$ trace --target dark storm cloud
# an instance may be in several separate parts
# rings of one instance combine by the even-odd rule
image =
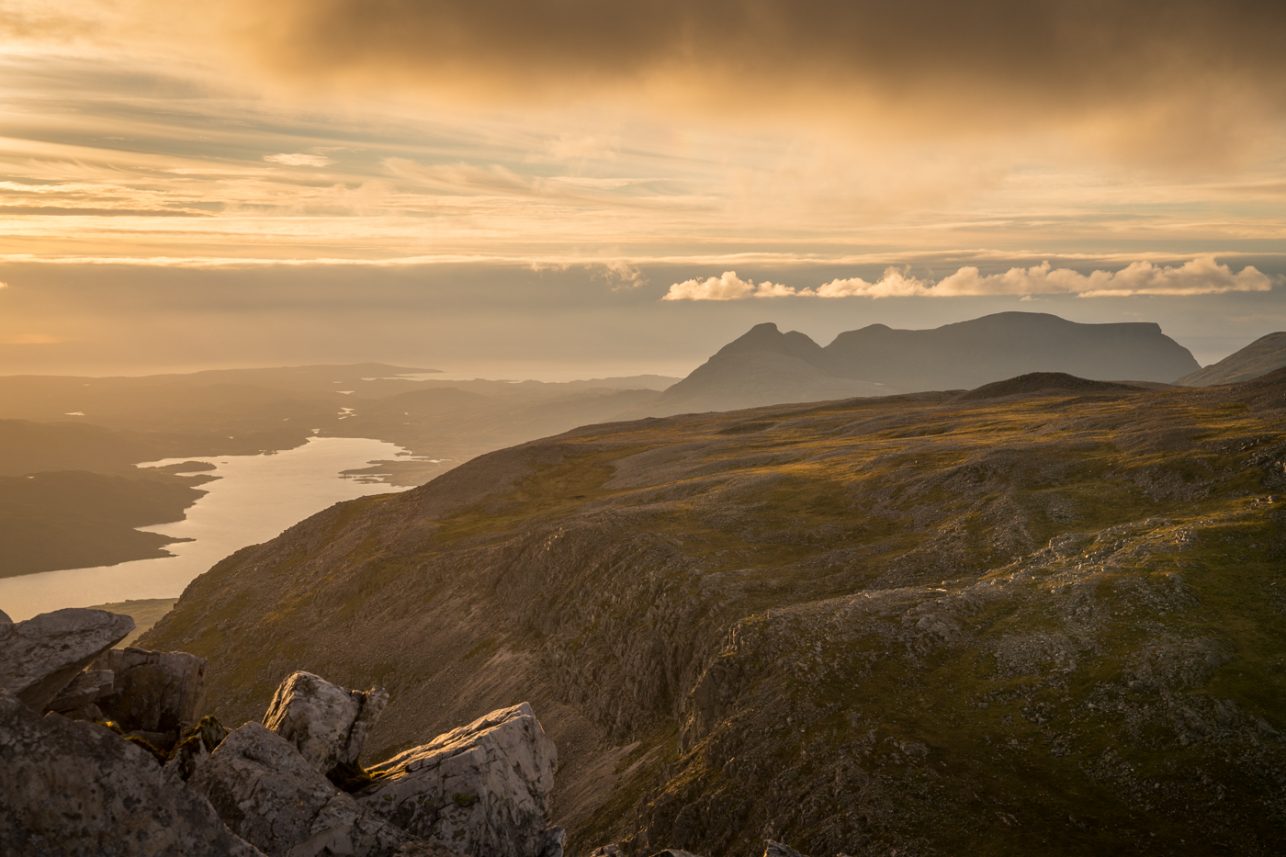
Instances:
[[[871,96],[893,106],[908,98],[913,105],[1059,111],[1138,105],[1162,97],[1251,100],[1279,111],[1284,105],[1286,5],[1280,2],[1025,0],[871,2],[867,0],[659,0],[632,3],[573,0],[289,0],[268,4],[244,2],[242,33],[267,63],[284,72],[326,78],[397,76],[448,91],[473,93],[484,87],[515,96],[564,96],[571,91],[642,84],[700,102],[716,98],[742,102],[775,97]]]

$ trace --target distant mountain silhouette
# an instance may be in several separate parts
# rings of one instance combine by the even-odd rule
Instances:
[[[1181,385],[1199,387],[1242,382],[1258,378],[1286,365],[1286,331],[1271,333],[1258,339],[1240,350],[1218,362],[1183,377],[1176,382]]]
[[[1188,350],[1163,334],[1156,323],[1081,324],[1043,313],[1005,312],[927,330],[896,330],[880,324],[840,334],[826,349],[834,375],[877,381],[906,392],[934,389],[974,388],[984,384],[1034,372],[1060,372],[1087,379],[1102,380],[1126,379],[1171,382],[1199,365]]]
[[[659,417],[687,412],[739,409],[773,404],[948,389],[968,389],[1034,372],[1056,372],[1088,379],[1171,382],[1200,366],[1188,350],[1167,336],[1153,323],[1082,324],[1041,313],[1007,312],[926,330],[898,330],[879,324],[840,334],[824,349],[799,331],[783,333],[772,323],[761,324],[728,345],[650,405],[635,410]]]
[[[831,370],[832,361],[825,351],[806,335],[795,331],[781,333],[774,323],[758,324],[741,337],[725,346],[684,379],[666,390],[657,400],[633,411],[629,415],[667,416],[687,412],[736,410],[786,402],[810,401],[884,395],[889,391],[880,384],[839,376]]]

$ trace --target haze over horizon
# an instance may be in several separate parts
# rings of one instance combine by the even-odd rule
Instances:
[[[219,0],[195,10],[149,0],[0,1],[0,373],[137,374],[222,367],[377,361],[483,375],[556,379],[647,373],[683,375],[719,347],[764,320],[820,341],[872,323],[922,329],[1004,310],[1041,311],[1082,322],[1155,321],[1206,366],[1286,322],[1286,58],[1280,53],[1286,10],[1272,3],[968,3],[705,2],[610,6],[593,3],[328,2]]]

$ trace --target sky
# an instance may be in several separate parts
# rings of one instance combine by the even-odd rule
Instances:
[[[773,321],[819,340],[872,323],[919,329],[1007,310],[1050,312],[1082,322],[1154,321],[1207,364],[1286,324],[1286,9],[1283,3],[1083,0],[877,3],[866,0],[654,0],[630,4],[567,0],[212,0],[196,5],[146,0],[0,0],[0,373],[132,374],[218,367],[372,360],[494,376],[556,379],[650,372],[683,375],[756,322]]]

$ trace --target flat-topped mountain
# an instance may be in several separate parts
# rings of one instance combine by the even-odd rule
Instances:
[[[1286,853],[1286,592],[1285,370],[1241,386],[1148,390],[1041,374],[976,392],[916,394],[592,426],[479,457],[410,492],[340,503],[264,544],[241,550],[200,577],[140,645],[209,657],[210,695],[225,723],[259,715],[284,677],[302,668],[354,687],[376,679],[393,697],[367,742],[372,762],[499,707],[530,699],[560,753],[552,822],[566,826],[571,857],[614,842],[630,857],[675,847],[711,857],[759,853],[766,834],[813,855],[1100,854]]]
[[[1031,372],[1060,372],[1088,379],[1113,381],[1126,379],[1169,383],[1198,365],[1190,352],[1165,334],[1155,323],[1123,323],[1083,324],[1044,313],[1004,312],[928,330],[896,330],[880,324],[839,334],[825,349],[832,374],[880,382],[907,392],[930,389],[965,389]]]
[[[643,410],[654,416],[785,403],[932,390],[966,389],[1032,372],[1059,372],[1089,379],[1112,381],[1125,379],[1169,383],[1199,367],[1190,352],[1151,323],[1081,324],[1043,313],[1006,312],[927,330],[896,330],[880,324],[842,333],[824,348],[800,332],[781,333],[773,323],[761,324],[725,347]]]
[[[1176,382],[1181,385],[1198,387],[1241,382],[1254,379],[1286,366],[1286,331],[1279,331],[1264,336],[1222,360],[1183,377]]]

